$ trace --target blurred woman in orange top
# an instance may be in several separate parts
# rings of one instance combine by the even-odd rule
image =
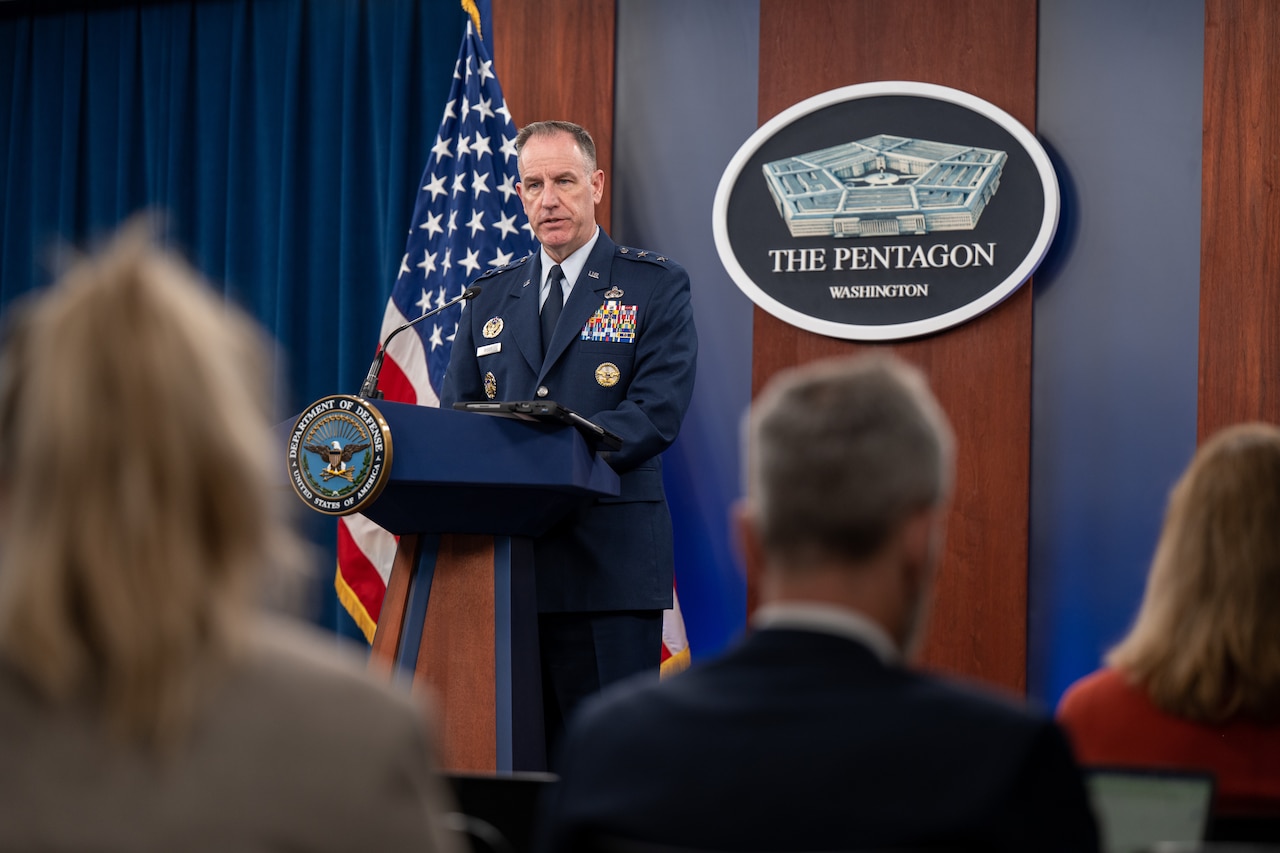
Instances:
[[[1173,490],[1136,621],[1126,637],[1106,657],[1106,667],[1072,684],[1059,705],[1058,717],[1071,736],[1078,760],[1085,765],[1115,765],[1197,769],[1211,772],[1216,778],[1218,812],[1280,810],[1280,427],[1253,422],[1226,428],[1204,443]]]

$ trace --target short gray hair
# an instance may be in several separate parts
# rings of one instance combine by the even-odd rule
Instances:
[[[749,422],[747,465],[748,500],[766,551],[792,565],[825,558],[856,561],[871,556],[883,546],[894,529],[913,512],[942,504],[950,494],[954,463],[954,441],[948,421],[919,370],[887,354],[866,354],[817,362],[779,374],[756,400]]]
[[[598,167],[596,146],[590,133],[583,127],[572,122],[560,120],[546,120],[525,125],[518,133],[515,144],[518,158],[526,142],[533,137],[546,137],[564,134],[573,138],[583,155],[588,175],[595,172]]]

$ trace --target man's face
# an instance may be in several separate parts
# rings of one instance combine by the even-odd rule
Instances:
[[[603,196],[604,174],[598,169],[589,174],[583,153],[572,136],[564,132],[552,135],[531,137],[524,143],[519,158],[520,181],[517,189],[535,236],[553,260],[560,262],[586,243],[595,232],[594,208]]]

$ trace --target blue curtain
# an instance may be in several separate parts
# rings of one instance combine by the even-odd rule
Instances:
[[[457,0],[187,0],[183,2],[21,1],[0,3],[0,306],[52,280],[60,245],[88,246],[140,210],[162,214],[168,239],[233,300],[258,318],[283,346],[278,377],[282,417],[331,392],[356,392],[375,350],[383,312],[401,259],[417,185],[443,112],[466,16]],[[346,614],[332,602],[333,560],[317,567],[317,619],[346,634]],[[333,552],[333,524],[311,513],[312,539]]]

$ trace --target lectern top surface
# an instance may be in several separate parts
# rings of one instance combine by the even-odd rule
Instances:
[[[622,438],[592,422],[580,414],[553,401],[543,400],[523,400],[519,401],[470,401],[453,403],[453,409],[527,420],[558,422],[573,425],[591,442],[615,451],[622,448]]]

